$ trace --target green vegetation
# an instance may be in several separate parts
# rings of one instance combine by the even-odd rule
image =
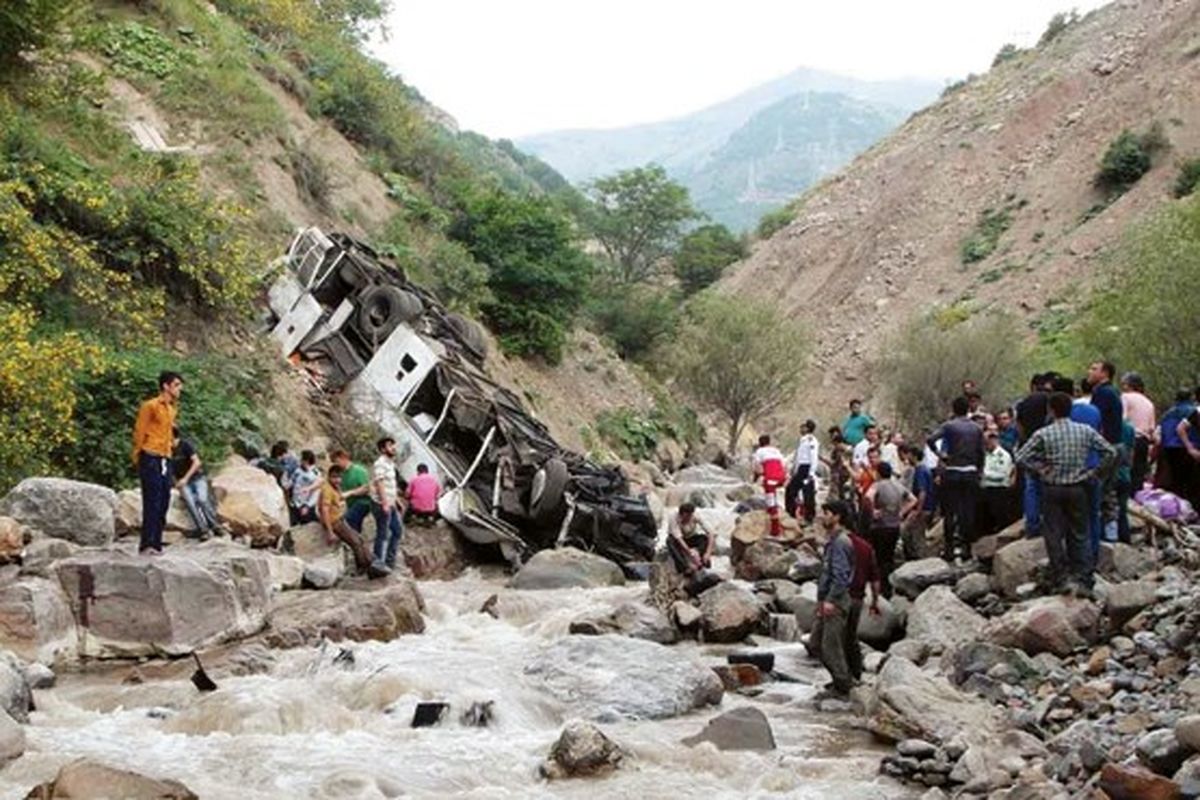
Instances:
[[[1001,47],[994,58],[991,66],[994,68],[1004,63],[1015,59],[1021,54],[1022,50],[1012,43],[1007,43]]]
[[[594,329],[608,340],[624,359],[643,360],[674,335],[678,324],[678,301],[675,293],[659,287],[642,284],[627,285],[606,281],[598,281],[592,288],[588,301],[588,314]]]
[[[1038,42],[1038,47],[1044,47],[1060,37],[1068,28],[1079,21],[1079,14],[1074,10],[1067,12],[1059,12],[1053,15]]]
[[[793,323],[783,309],[767,299],[748,303],[745,299],[706,292],[699,295],[688,305],[686,320],[665,362],[679,385],[702,406],[719,412],[728,423],[730,452],[734,450],[746,424],[785,403],[798,385],[809,341],[807,334]],[[764,329],[764,320],[771,321],[769,331]]]
[[[75,0],[17,0],[0,4],[0,63],[9,69],[21,63],[21,53],[39,50],[50,44],[68,20],[80,10],[80,3]]]
[[[1108,191],[1111,196],[1118,196],[1126,191],[1151,169],[1154,157],[1169,146],[1162,124],[1155,122],[1144,133],[1135,133],[1127,129],[1111,142],[1101,160],[1095,182],[1098,187]]]
[[[1186,160],[1180,164],[1180,170],[1173,188],[1173,197],[1182,198],[1191,195],[1200,184],[1200,156]]]
[[[1011,206],[1007,206],[997,209],[988,208],[983,211],[975,230],[961,245],[960,251],[961,262],[965,266],[984,260],[997,249],[1001,236],[1008,230],[1012,223]]]
[[[94,30],[86,43],[92,46],[109,59],[119,76],[146,75],[162,80],[176,74],[180,69],[196,63],[195,54],[178,46],[155,28],[135,21],[128,21],[121,23],[110,23]]]
[[[594,434],[620,458],[633,461],[652,459],[659,446],[667,440],[674,440],[687,448],[703,442],[704,430],[694,411],[670,400],[661,390],[652,407],[648,411],[630,407],[622,407],[601,413],[596,417]]]
[[[795,219],[796,209],[790,203],[777,209],[768,212],[761,217],[755,229],[755,235],[760,240],[768,239],[776,233],[786,227]]]
[[[745,258],[748,252],[745,242],[731,233],[723,224],[708,224],[695,229],[686,235],[673,259],[674,272],[684,293],[692,294],[705,288],[720,279],[726,267],[738,260]]]

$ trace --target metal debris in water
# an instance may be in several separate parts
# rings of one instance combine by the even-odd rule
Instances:
[[[479,701],[472,703],[470,707],[460,716],[460,723],[465,726],[476,727],[487,727],[492,721],[494,717],[494,701]]]

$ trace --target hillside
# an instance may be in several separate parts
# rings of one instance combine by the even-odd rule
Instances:
[[[827,415],[841,414],[848,394],[874,396],[880,391],[871,367],[897,326],[934,308],[956,306],[963,315],[994,307],[1016,312],[1035,332],[1052,333],[1072,306],[1104,271],[1105,257],[1131,224],[1168,202],[1180,160],[1200,153],[1200,2],[1146,0],[1115,3],[1088,15],[1039,48],[1024,52],[950,92],[798,202],[795,221],[764,243],[725,280],[724,289],[751,297],[778,296],[811,330],[816,342],[806,387],[796,406]],[[1154,122],[1160,122],[1171,145],[1146,176],[1111,204],[1093,182],[1106,147],[1125,129],[1145,133]],[[987,228],[985,216],[1003,219],[993,253],[964,265],[963,242]],[[885,398],[876,397],[876,408],[886,410]]]
[[[876,109],[881,116],[896,120],[934,100],[940,87],[932,82],[913,80],[869,82],[809,69],[800,69],[699,111],[675,119],[609,130],[572,130],[543,133],[519,139],[518,145],[542,159],[571,181],[577,184],[615,171],[654,162],[662,166],[703,200],[699,206],[720,221],[740,227],[751,212],[744,209],[731,214],[729,201],[713,189],[714,173],[705,167],[717,159],[716,173],[729,166],[745,180],[756,158],[766,158],[768,168],[775,141],[773,133],[763,148],[746,152],[744,143],[759,139],[763,121],[755,117],[766,112],[768,120],[787,121],[777,104],[802,106],[810,93],[840,94],[848,111],[847,119],[832,119],[832,126],[855,125],[855,118],[863,108]],[[809,118],[803,118],[796,127],[783,129],[788,141],[819,149],[826,140],[826,128],[812,129]],[[815,165],[829,161],[827,157],[817,152],[811,161]],[[758,176],[773,179],[773,170],[757,169]],[[842,109],[832,106],[826,110],[836,114]],[[797,181],[784,177],[782,181],[790,185]]]

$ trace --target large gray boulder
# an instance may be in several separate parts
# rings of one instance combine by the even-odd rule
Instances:
[[[60,478],[38,478],[24,479],[0,501],[0,514],[11,517],[23,525],[50,537],[65,539],[84,546],[102,546],[111,543],[115,535],[115,514],[117,499],[114,491],[103,486]]]
[[[118,769],[93,761],[82,759],[63,766],[54,779],[34,788],[28,796],[32,798],[121,798],[125,800],[198,800],[198,796],[181,783],[175,780],[151,778],[131,771]]]
[[[6,713],[0,711],[0,766],[5,765],[21,756],[25,752],[26,742],[25,730],[23,726]]]
[[[1114,581],[1130,581],[1140,579],[1153,572],[1159,565],[1156,551],[1121,543],[1101,542],[1096,569],[1103,576]]]
[[[870,693],[865,696],[869,730],[881,737],[894,742],[915,738],[938,744],[945,743],[965,730],[984,736],[995,733],[1000,727],[1000,713],[987,703],[958,690],[943,677],[927,673],[908,660],[892,655],[884,664]]]
[[[445,521],[439,520],[432,524],[408,524],[400,543],[401,556],[416,579],[451,579],[461,574],[466,565],[467,558],[463,536]]]
[[[142,497],[140,489],[120,491],[117,495],[117,504],[115,512],[116,522],[116,532],[118,536],[137,534],[142,526]],[[187,509],[180,492],[172,489],[164,530],[191,531],[195,529],[195,523]]]
[[[1143,610],[1157,603],[1158,585],[1148,580],[1136,580],[1107,585],[1104,594],[1105,609],[1114,628],[1119,628]]]
[[[628,602],[607,613],[590,615],[570,623],[569,629],[571,634],[598,635],[610,633],[622,634],[634,638],[657,642],[661,644],[671,644],[679,640],[678,631],[666,614],[657,607],[642,603]]]
[[[735,566],[735,576],[743,580],[754,581],[769,579],[792,579],[798,581],[811,580],[819,576],[821,567],[820,557],[806,546],[791,547],[776,539],[760,539],[745,548]]]
[[[58,582],[36,577],[26,577],[0,587],[0,646],[7,647],[22,659],[49,665],[75,657],[78,642],[76,626],[67,598]]]
[[[511,581],[512,588],[534,590],[568,588],[592,588],[604,586],[619,586],[625,583],[624,574],[618,565],[600,556],[570,547],[538,551],[517,573]]]
[[[992,579],[993,587],[997,592],[1009,597],[1016,597],[1018,586],[1034,581],[1037,570],[1046,568],[1049,562],[1044,540],[1040,537],[1031,539],[1022,539],[1003,546],[995,554],[992,565]]]
[[[704,640],[710,642],[739,642],[756,629],[765,618],[766,610],[753,593],[730,582],[724,582],[705,591],[699,597],[701,616],[701,630]]]
[[[1089,601],[1059,596],[1050,596],[1035,599],[1015,606],[1002,616],[990,622],[984,632],[984,638],[994,644],[1020,649],[1032,656],[1045,652],[1064,657],[1095,640],[1100,614],[1098,607]]]
[[[22,661],[11,652],[0,650],[0,708],[16,721],[23,723],[29,722],[29,713],[33,706],[32,699],[32,692]]]
[[[266,639],[272,646],[291,647],[314,644],[324,639],[332,641],[389,641],[405,634],[424,632],[423,600],[412,581],[392,577],[385,585],[362,591],[339,589],[320,591],[298,591],[285,593],[275,598],[270,609]]]
[[[266,547],[274,546],[289,527],[290,522],[286,496],[272,475],[263,470],[241,463],[230,463],[211,478],[219,519],[233,534],[245,537],[253,546]]]
[[[878,602],[879,614],[871,614],[869,598],[864,601],[864,606],[860,615],[857,630],[858,636],[861,641],[877,649],[885,649],[896,639],[903,635],[905,624],[902,616],[892,602],[885,598],[880,598]]]
[[[719,703],[723,694],[722,683],[714,671],[687,653],[651,642],[611,634],[598,636],[567,636],[540,648],[527,662],[525,673],[574,710],[595,721],[612,721],[620,719],[655,719],[676,716],[704,706]]]
[[[760,751],[772,750],[777,747],[772,729],[766,716],[759,708],[745,707],[731,710],[710,720],[699,733],[683,739],[682,744],[693,746],[708,741],[721,751],[751,750]]]
[[[931,587],[918,596],[908,614],[907,637],[924,640],[943,650],[949,650],[958,644],[977,639],[986,625],[986,619],[957,597],[949,586],[940,585]]]
[[[940,558],[928,558],[904,563],[891,574],[890,581],[896,592],[910,599],[915,599],[921,592],[933,585],[954,585],[961,573],[955,566]]]
[[[241,547],[198,549],[154,557],[140,556],[114,550],[85,551],[53,565],[80,630],[79,651],[84,657],[119,658],[161,654],[184,655],[208,645],[252,635],[263,628],[271,589],[270,569],[264,556]]]

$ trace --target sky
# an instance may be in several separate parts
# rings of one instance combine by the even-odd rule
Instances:
[[[1081,13],[1104,4],[1096,0],[692,0],[394,0],[387,41],[376,43],[374,53],[432,102],[455,117],[461,126],[500,139],[565,128],[610,128],[671,118],[705,107],[802,66],[868,79],[919,77],[948,82],[988,68],[996,51],[1008,41],[1025,47],[1036,42],[1053,13],[1077,8]]]

